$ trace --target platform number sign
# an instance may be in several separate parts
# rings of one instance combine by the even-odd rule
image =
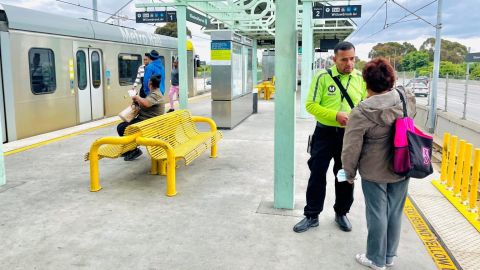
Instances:
[[[176,12],[177,11],[168,11],[166,12],[167,22],[175,22],[177,21]]]
[[[325,19],[346,18],[357,18],[361,17],[361,5],[338,6],[326,6],[320,5],[312,9],[313,14],[312,15],[313,19]]]

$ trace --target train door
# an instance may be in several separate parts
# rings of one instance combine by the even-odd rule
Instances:
[[[102,75],[102,55],[100,49],[83,48],[79,48],[76,54],[77,69],[78,89],[79,115],[79,119],[81,123],[104,117],[104,101]]]

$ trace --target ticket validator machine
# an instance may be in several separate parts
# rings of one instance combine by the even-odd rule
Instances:
[[[248,38],[240,36],[232,31],[216,31],[211,33],[211,61],[212,71],[211,75],[212,89],[211,93],[212,101],[212,116],[218,127],[225,129],[232,129],[241,122],[253,113],[253,101],[252,92],[253,88],[252,73],[252,55],[253,51],[252,46],[252,40]]]

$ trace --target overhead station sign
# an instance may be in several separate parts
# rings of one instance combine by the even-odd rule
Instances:
[[[136,23],[150,23],[169,22],[166,15],[166,11],[153,11],[151,12],[136,12]]]
[[[207,17],[198,13],[187,9],[186,16],[187,21],[200,25],[205,27],[209,25],[209,21]]]
[[[312,12],[313,19],[326,19],[349,18],[357,18],[361,17],[361,5],[351,5],[347,6],[323,6],[313,7]]]
[[[176,11],[148,11],[144,12],[136,12],[136,23],[158,23],[173,22],[177,22],[177,18]],[[187,21],[200,25],[205,27],[209,25],[209,21],[207,17],[196,12],[187,9],[186,18]]]
[[[480,62],[480,53],[468,53],[465,58],[465,62]]]

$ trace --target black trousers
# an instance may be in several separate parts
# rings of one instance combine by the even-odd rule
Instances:
[[[141,120],[140,121],[137,117],[130,122],[123,122],[119,124],[118,124],[117,128],[117,132],[119,136],[123,136],[126,128],[130,125],[140,122]]]
[[[337,214],[342,215],[348,213],[353,202],[353,195],[354,185],[347,182],[339,182],[336,176],[338,171],[342,168],[341,157],[344,133],[344,128],[340,128],[325,126],[321,126],[317,125],[311,143],[311,156],[308,162],[308,165],[311,172],[306,193],[306,198],[307,204],[304,209],[304,215],[310,217],[317,217],[323,209],[326,192],[326,175],[332,157],[334,160],[333,172],[335,176],[335,200],[334,209]]]

